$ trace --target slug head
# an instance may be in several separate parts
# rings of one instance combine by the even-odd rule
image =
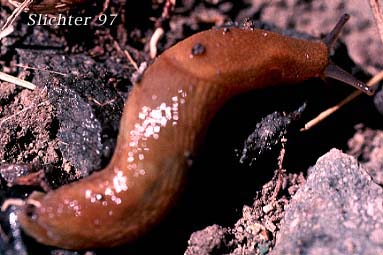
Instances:
[[[368,95],[372,95],[375,93],[376,87],[370,87],[366,84],[358,80],[350,74],[345,71],[338,66],[331,62],[330,61],[324,72],[325,76],[341,81],[354,87],[360,90]],[[323,39],[323,43],[327,46],[329,52],[332,48],[339,37],[342,30],[344,26],[351,16],[345,13],[340,19],[331,32]]]

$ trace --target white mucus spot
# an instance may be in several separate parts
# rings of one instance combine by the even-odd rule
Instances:
[[[124,191],[126,191],[128,189],[127,182],[127,178],[123,173],[122,171],[119,171],[115,176],[113,179],[113,182],[114,188],[117,193]]]

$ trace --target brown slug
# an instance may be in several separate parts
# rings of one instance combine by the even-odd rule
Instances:
[[[238,28],[222,29],[213,29],[198,33],[180,42],[166,51],[147,69],[139,83],[134,86],[125,105],[115,152],[109,165],[104,169],[75,183],[63,186],[46,194],[36,192],[32,193],[18,215],[22,227],[25,232],[43,244],[70,249],[79,249],[114,246],[137,239],[161,219],[172,205],[180,190],[188,167],[188,156],[198,149],[210,120],[225,102],[234,96],[248,91],[276,86],[293,85],[312,78],[336,77],[362,90],[368,94],[372,94],[373,90],[329,62],[329,48],[337,38],[348,17],[344,16],[324,41],[310,41],[286,37],[273,32],[262,30],[243,30]]]

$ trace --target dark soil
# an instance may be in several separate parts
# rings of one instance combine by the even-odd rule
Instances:
[[[101,26],[95,21],[87,26],[27,26],[28,14],[24,13],[16,20],[14,32],[0,41],[0,70],[32,82],[39,87],[33,91],[0,81],[0,156],[1,202],[11,198],[24,198],[33,190],[49,190],[84,177],[106,165],[113,153],[124,102],[135,80],[139,78],[144,67],[152,62],[149,55],[149,41],[157,24],[162,24],[166,33],[157,45],[159,53],[185,38],[199,31],[226,24],[250,28],[257,27],[276,30],[292,36],[306,38],[319,37],[331,30],[340,16],[347,11],[351,18],[332,57],[333,61],[364,81],[383,67],[383,49],[367,1],[314,1],[186,0],[178,1],[174,13],[167,18],[161,18],[165,1],[126,1],[110,0],[105,15],[118,14],[115,24]],[[17,224],[10,222],[14,207],[0,213],[1,231],[0,254],[184,254],[241,254],[266,254],[273,249],[279,231],[287,221],[282,221],[291,198],[304,183],[308,168],[322,155],[334,147],[347,151],[366,164],[366,168],[377,183],[382,184],[381,139],[382,119],[382,97],[360,97],[308,132],[299,132],[300,127],[323,110],[334,105],[354,90],[334,80],[311,80],[290,88],[270,89],[247,94],[230,101],[214,119],[202,148],[194,162],[182,195],[175,207],[161,224],[135,243],[105,250],[74,252],[59,250],[41,245],[21,234]],[[91,7],[72,10],[74,15],[96,17],[102,10],[102,3],[95,3]],[[0,27],[13,10],[6,0],[1,0]],[[140,69],[138,72],[123,50],[127,50]],[[266,129],[274,132],[263,145]],[[381,106],[376,110],[374,101]],[[299,108],[306,102],[305,110]]]

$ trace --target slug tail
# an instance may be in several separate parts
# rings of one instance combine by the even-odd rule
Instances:
[[[375,91],[375,87],[370,87],[366,84],[360,81],[347,72],[336,65],[332,63],[329,63],[329,64],[326,68],[324,73],[326,77],[328,77],[341,81],[354,87],[360,90],[368,95],[373,95]]]

